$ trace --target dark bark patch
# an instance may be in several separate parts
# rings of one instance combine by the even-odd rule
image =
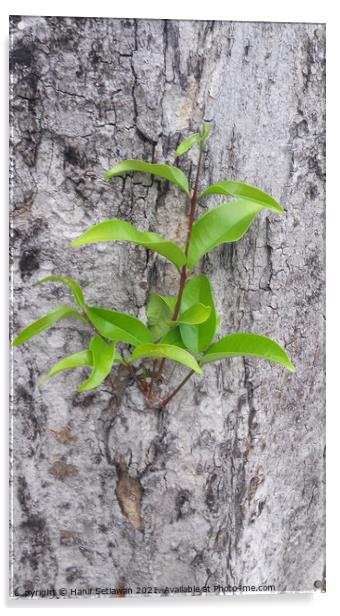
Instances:
[[[43,531],[46,525],[46,521],[41,517],[37,515],[30,515],[21,523],[21,527],[24,528],[28,529],[36,533],[39,533]]]
[[[67,567],[65,572],[66,574],[66,581],[70,583],[74,581],[80,577],[81,573],[80,569],[74,566],[70,566],[68,567]]]
[[[210,477],[207,483],[207,487],[205,499],[205,502],[210,512],[212,512],[216,513],[218,510],[218,505],[217,496],[215,493],[215,485],[217,478],[217,474],[213,473]]]
[[[25,280],[31,277],[35,271],[39,269],[40,266],[39,259],[40,250],[37,248],[31,248],[24,251],[19,261],[19,266],[22,280]]]
[[[249,40],[244,47],[243,57],[243,61],[248,62],[249,60],[249,51],[251,47]]]
[[[259,501],[258,504],[258,517],[260,516],[265,506],[266,500],[266,499]]]
[[[94,41],[91,46],[91,50],[89,54],[89,61],[92,65],[96,65],[100,62],[102,62],[102,54],[101,56],[102,51],[102,47],[99,41]]]
[[[18,402],[23,401],[25,405],[30,406],[33,402],[33,398],[31,394],[21,385],[17,387],[17,392]]]
[[[98,527],[99,532],[103,534],[106,534],[109,530],[109,528],[104,524],[99,524]]]
[[[220,553],[226,551],[226,548],[228,544],[228,533],[226,529],[220,529],[217,533],[215,538],[214,547],[215,550]]]
[[[73,167],[79,167],[83,169],[87,167],[88,162],[86,157],[85,152],[81,152],[78,148],[70,144],[67,144],[64,150],[64,166],[69,165]]]
[[[72,405],[75,406],[79,406],[84,409],[88,408],[92,406],[96,397],[96,394],[92,394],[86,395],[76,393],[73,398],[72,401]]]
[[[27,482],[24,476],[18,476],[17,481],[18,486],[17,489],[17,497],[20,504],[23,512],[28,515],[30,509],[31,497],[29,491]]]
[[[191,508],[190,503],[191,494],[189,490],[180,490],[177,495],[175,500],[176,520],[187,517],[193,513],[194,513],[194,509]]]
[[[10,54],[10,69],[13,70],[16,65],[20,65],[28,67],[32,65],[33,61],[33,53],[31,48],[22,41],[19,41],[14,48]]]

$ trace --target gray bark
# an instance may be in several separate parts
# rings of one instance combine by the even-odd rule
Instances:
[[[252,23],[75,18],[15,17],[11,19],[11,172],[13,327],[15,333],[59,303],[69,302],[69,293],[59,285],[33,286],[35,281],[49,274],[69,274],[81,282],[88,300],[144,318],[149,289],[176,293],[179,277],[171,264],[138,246],[116,243],[72,249],[69,242],[97,221],[117,217],[178,240],[184,239],[187,211],[184,196],[174,187],[140,174],[104,183],[102,173],[124,157],[174,163],[174,151],[181,138],[211,119],[216,127],[207,143],[202,186],[221,179],[236,179],[261,187],[280,201],[288,212],[285,217],[263,212],[240,242],[216,249],[203,259],[201,270],[210,276],[222,321],[221,332],[251,331],[271,336],[285,346],[297,367],[296,375],[264,361],[235,359],[207,366],[204,377],[195,376],[162,413],[145,411],[136,388],[122,368],[114,372],[112,382],[89,394],[74,394],[81,377],[78,370],[54,378],[40,391],[36,382],[57,360],[86,346],[89,337],[86,326],[69,319],[16,350],[13,355],[12,406],[12,594],[34,589],[88,587],[152,586],[274,584],[277,591],[312,591],[324,574],[324,149],[325,27],[315,24]],[[179,162],[193,181],[198,153],[193,150]],[[222,201],[211,197],[205,208]]]

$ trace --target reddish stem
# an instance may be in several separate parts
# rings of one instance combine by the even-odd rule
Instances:
[[[145,384],[143,382],[138,376],[135,372],[133,368],[129,363],[124,361],[124,364],[125,366],[128,370],[136,383],[144,395],[146,394],[147,388]]]
[[[186,383],[191,377],[194,373],[193,369],[192,371],[188,373],[188,374],[184,379],[170,395],[160,403],[161,408],[164,408],[170,401]]]
[[[201,162],[202,161],[203,149],[200,145],[200,149],[196,175],[194,189],[191,199],[190,206],[190,210],[188,222],[188,228],[185,246],[185,256],[188,257],[192,233],[192,229],[195,218],[195,214],[197,202],[199,185]],[[181,270],[179,288],[176,305],[171,320],[175,321],[178,317],[180,311],[183,294],[187,278],[187,267],[185,263]],[[160,363],[157,377],[158,382],[161,377],[165,361],[164,357]]]

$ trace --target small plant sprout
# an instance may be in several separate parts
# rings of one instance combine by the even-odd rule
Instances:
[[[88,378],[76,388],[78,392],[85,392],[99,387],[118,365],[123,365],[144,397],[148,408],[163,409],[195,373],[202,375],[205,364],[233,357],[251,356],[271,361],[293,372],[295,368],[286,352],[277,342],[263,335],[251,333],[233,333],[216,340],[220,322],[216,312],[212,288],[207,275],[193,273],[203,256],[221,244],[238,241],[242,238],[261,209],[268,209],[275,213],[284,214],[284,210],[274,198],[257,188],[241,182],[222,180],[200,192],[200,176],[205,145],[210,132],[209,124],[204,123],[201,131],[190,135],[179,144],[175,157],[180,157],[193,147],[198,146],[199,155],[194,186],[190,188],[187,177],[177,166],[149,163],[139,160],[123,160],[105,174],[106,181],[133,171],[147,173],[170,182],[183,192],[190,203],[186,239],[183,246],[154,232],[140,231],[127,221],[118,219],[106,220],[89,228],[70,245],[76,247],[94,243],[113,241],[125,241],[140,245],[165,257],[177,268],[179,279],[177,295],[164,295],[151,291],[146,308],[147,324],[130,314],[103,307],[88,305],[79,284],[66,276],[48,276],[35,284],[62,283],[68,286],[73,295],[76,307],[61,305],[24,329],[13,341],[13,346],[21,345],[66,318],[77,318],[87,323],[91,337],[88,347],[59,361],[39,382],[45,382],[62,371],[85,366],[91,369]],[[200,217],[196,216],[197,205],[212,195],[223,195],[232,199],[211,209]],[[163,375],[165,361],[174,362],[184,373],[178,385],[171,388],[173,369],[167,383]]]

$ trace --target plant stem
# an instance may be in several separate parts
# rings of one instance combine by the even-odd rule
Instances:
[[[153,362],[152,375],[150,384],[148,390],[148,395],[151,400],[153,384],[155,379],[157,367],[157,360],[154,360]]]
[[[143,382],[138,376],[135,372],[132,366],[124,359],[124,365],[128,370],[136,383],[144,395],[146,394],[146,388]]]
[[[167,386],[169,387],[175,371],[178,366],[177,362],[176,364],[175,362],[174,365],[172,369],[167,382]]]
[[[196,176],[193,195],[192,193],[188,224],[188,228],[185,246],[185,256],[188,257],[189,250],[192,233],[192,229],[194,221],[197,202],[199,184],[201,164],[203,151],[201,146],[199,156]],[[179,289],[178,296],[174,312],[172,316],[172,320],[177,320],[180,310],[182,298],[183,293],[187,277],[187,268],[186,264],[182,266]]]
[[[199,156],[195,181],[194,188],[190,203],[190,210],[188,222],[188,228],[185,246],[185,256],[188,257],[192,233],[192,229],[195,217],[199,185],[201,164],[203,153],[203,146],[200,144]],[[183,293],[187,278],[187,267],[185,263],[181,270],[179,288],[176,305],[171,320],[175,321],[178,317],[180,311]],[[162,358],[157,375],[157,380],[159,381],[161,377],[165,362],[165,358]]]
[[[194,372],[192,369],[184,379],[170,395],[160,403],[160,405],[163,409],[170,401],[186,383],[191,377],[194,373]]]

